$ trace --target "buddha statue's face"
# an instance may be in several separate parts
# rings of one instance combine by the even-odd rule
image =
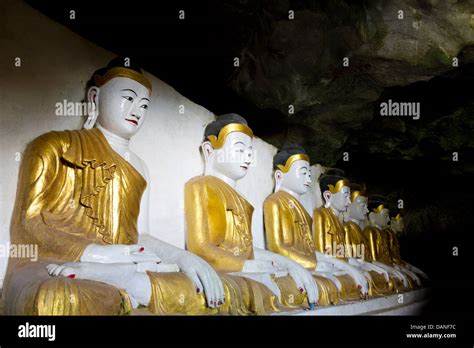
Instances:
[[[253,159],[253,141],[250,136],[242,132],[232,132],[227,135],[224,143],[222,147],[218,149],[214,149],[209,141],[205,141],[202,145],[206,161],[206,170],[210,168],[214,171],[219,173],[235,181],[241,179],[247,174]]]
[[[390,220],[389,214],[389,210],[385,208],[380,212],[376,213],[374,213],[374,212],[370,214],[371,216],[371,222],[372,222],[376,225],[382,227],[386,227],[388,224]]]
[[[398,219],[393,218],[391,219],[390,226],[394,232],[398,233],[402,233],[404,229],[403,217],[399,217]]]
[[[309,162],[304,160],[296,160],[291,166],[288,172],[284,173],[280,170],[275,171],[275,177],[277,184],[277,186],[285,188],[290,191],[300,195],[307,193],[310,189],[311,182],[311,171]]]
[[[150,91],[144,86],[138,82],[132,79],[124,77],[115,77],[100,87],[90,87],[88,94],[89,101],[94,103],[97,111],[98,109],[98,121],[102,127],[114,134],[125,139],[129,139],[136,134],[143,124],[146,111],[150,101]]]
[[[336,193],[332,193],[329,191],[324,191],[323,195],[327,204],[327,206],[331,207],[339,212],[346,212],[350,204],[350,189],[348,186],[344,186]]]
[[[354,201],[352,201],[348,208],[348,212],[349,216],[350,217],[356,220],[361,221],[365,220],[366,214],[369,212],[367,206],[367,201],[368,201],[367,197],[361,196],[357,196]]]

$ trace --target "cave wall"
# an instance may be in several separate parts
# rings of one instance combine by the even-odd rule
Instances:
[[[286,141],[298,141],[304,146],[313,160],[327,166],[334,166],[342,158],[343,152],[354,152],[363,146],[363,150],[391,158],[416,159],[430,152],[417,143],[428,143],[438,147],[449,146],[441,124],[448,122],[459,124],[459,128],[452,127],[448,130],[457,138],[467,142],[462,133],[462,127],[471,125],[466,117],[458,117],[461,112],[430,115],[429,105],[422,103],[422,113],[420,122],[398,118],[390,119],[380,117],[379,104],[389,97],[384,93],[387,88],[406,86],[452,72],[455,76],[465,65],[474,63],[472,51],[474,43],[474,2],[461,0],[442,1],[418,0],[353,1],[345,0],[299,1],[286,0],[264,1],[224,1],[223,9],[236,20],[245,21],[245,25],[238,26],[233,53],[241,59],[241,66],[231,77],[229,86],[249,103],[286,121],[288,130],[284,133],[268,134],[267,139],[276,146],[280,146]],[[458,59],[457,66],[452,65],[454,57]],[[416,92],[407,98],[417,99]],[[472,152],[473,146],[471,141],[467,146]],[[289,20],[289,11],[293,11],[293,18]],[[294,113],[289,113],[290,104]]]

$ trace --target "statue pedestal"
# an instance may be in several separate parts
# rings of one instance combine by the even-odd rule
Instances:
[[[277,313],[272,315],[293,315],[306,316],[337,315],[419,315],[424,306],[428,303],[430,296],[430,289],[424,288],[398,294],[394,294],[389,296],[373,298],[365,301],[360,301],[338,305],[320,307],[313,311],[302,311],[290,313]],[[399,300],[401,295],[403,295],[403,304]]]

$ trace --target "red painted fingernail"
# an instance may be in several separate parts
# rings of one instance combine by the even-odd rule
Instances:
[[[70,274],[72,275],[68,275],[67,278],[74,279],[75,279],[76,275],[74,274]]]
[[[199,295],[200,291],[200,288],[196,287],[196,291]]]
[[[143,252],[144,251],[144,247],[140,247],[139,250],[139,252]]]
[[[299,290],[300,293],[303,293],[304,291],[304,289],[300,287]]]
[[[218,303],[218,305],[222,305],[222,301],[219,300]]]
[[[362,288],[361,285],[358,285],[358,289],[361,289]]]

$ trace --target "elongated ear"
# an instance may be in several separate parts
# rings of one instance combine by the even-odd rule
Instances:
[[[98,97],[99,93],[99,88],[95,86],[91,86],[93,87],[90,87],[87,93],[87,101],[88,117],[83,126],[83,128],[88,129],[89,129],[93,128],[97,120],[99,114],[98,110],[100,109],[98,107],[99,101]]]
[[[208,161],[211,156],[214,152],[214,149],[209,141],[204,141],[201,146],[204,156],[206,162]]]
[[[326,204],[329,203],[330,199],[332,194],[331,193],[329,190],[327,190],[323,192],[323,196]]]
[[[283,174],[281,170],[277,170],[274,172],[275,186],[275,192],[279,190],[282,182]]]
[[[375,223],[375,214],[374,212],[370,212],[368,216],[369,216],[369,220],[372,226],[373,225],[374,227]]]
[[[275,182],[277,184],[281,183],[281,182],[283,175],[282,171],[278,169],[279,170],[276,170],[274,174]]]

